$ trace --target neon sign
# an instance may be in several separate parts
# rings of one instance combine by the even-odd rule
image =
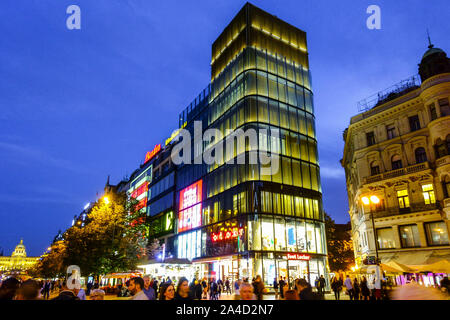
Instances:
[[[201,216],[202,184],[202,180],[200,180],[195,183],[191,185],[180,191],[179,210],[178,228],[178,232],[180,232],[191,229],[197,227],[201,225]]]
[[[222,231],[215,233],[211,233],[211,238],[212,242],[223,241],[228,240],[235,239],[240,236],[243,236],[244,232],[244,228],[240,228],[234,227],[235,228],[226,229]]]
[[[148,191],[148,182],[144,182],[141,186],[136,189],[131,193],[131,197],[136,199],[137,198],[141,195]]]
[[[154,157],[161,149],[161,144],[159,144],[155,146],[153,150],[146,153],[144,164]]]
[[[306,254],[294,253],[292,254],[288,253],[287,255],[287,259],[290,260],[302,260],[309,261],[311,258],[311,256]]]

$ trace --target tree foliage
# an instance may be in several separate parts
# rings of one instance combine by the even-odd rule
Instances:
[[[145,239],[146,235],[145,218],[145,213],[135,209],[136,204],[135,200],[128,201],[126,194],[120,194],[108,193],[108,202],[102,198],[93,206],[84,222],[79,221],[65,231],[63,236],[64,240],[58,242],[59,250],[51,250],[49,254],[42,257],[34,273],[45,277],[61,275],[69,265],[78,265],[83,276],[104,274],[115,272],[134,270],[139,259],[145,251]]]
[[[349,270],[354,263],[354,254],[352,241],[351,236],[347,230],[350,228],[349,222],[347,226],[337,225],[333,219],[329,215],[325,213],[325,222],[327,242],[328,256],[329,265],[331,270],[336,272]]]

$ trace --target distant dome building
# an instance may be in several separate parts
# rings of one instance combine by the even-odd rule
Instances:
[[[10,272],[15,271],[21,273],[29,269],[38,261],[39,257],[27,257],[25,245],[23,244],[23,240],[20,240],[20,242],[15,248],[11,255],[12,256],[0,256],[0,272]]]

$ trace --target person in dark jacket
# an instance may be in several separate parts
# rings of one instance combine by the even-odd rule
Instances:
[[[70,290],[67,286],[66,282],[63,282],[61,286],[61,290],[58,296],[52,299],[57,301],[60,300],[69,301],[80,300],[74,292],[74,290]]]
[[[360,294],[360,286],[357,278],[355,278],[353,282],[354,300],[359,300]]]
[[[340,291],[342,290],[343,284],[342,280],[337,278],[336,276],[332,278],[331,287],[335,295],[335,299],[338,300],[340,299]]]
[[[179,281],[177,287],[177,289],[175,295],[174,300],[193,300],[192,294],[189,287],[188,281],[186,278],[182,277]]]
[[[203,289],[202,285],[199,280],[198,282],[196,279],[194,289],[194,299],[199,300],[201,300],[202,296]]]
[[[280,296],[283,300],[284,298],[284,293],[283,289],[286,284],[286,283],[283,279],[281,275],[279,280],[278,284],[279,283]]]
[[[256,296],[258,301],[259,300],[263,300],[263,295],[265,288],[264,283],[263,283],[260,275],[257,275],[253,283],[252,282],[254,289],[254,293]]]
[[[362,297],[363,300],[369,300],[370,292],[369,288],[368,287],[367,280],[365,276],[363,276],[361,281],[360,284],[360,290]]]
[[[1,284],[0,291],[0,300],[13,300],[20,285],[20,281],[13,277],[10,277],[2,282]]]
[[[297,291],[300,300],[320,300],[320,296],[312,291],[312,288],[310,284],[304,279],[297,279],[295,282],[295,290]]]

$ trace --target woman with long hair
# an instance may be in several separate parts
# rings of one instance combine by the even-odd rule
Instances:
[[[193,300],[192,294],[191,294],[188,281],[186,278],[182,277],[179,281],[177,287],[175,296],[174,300]]]
[[[173,300],[175,295],[175,288],[173,284],[169,283],[165,283],[160,286],[160,296],[159,300]]]

